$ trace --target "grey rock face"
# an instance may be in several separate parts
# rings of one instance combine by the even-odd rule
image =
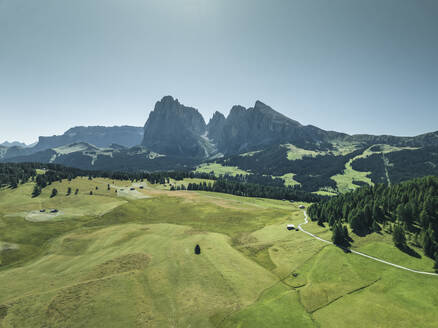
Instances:
[[[36,146],[31,149],[35,152],[52,148],[79,142],[85,142],[100,147],[108,147],[112,144],[116,144],[127,147],[132,147],[141,143],[143,135],[143,130],[141,127],[123,126],[106,127],[100,126],[81,127],[83,126],[71,128],[62,135],[46,137],[44,136],[39,137],[39,140]]]
[[[226,120],[225,116],[221,113],[217,111],[216,111],[210,120],[207,126],[208,136],[211,140],[217,141],[221,139],[223,130]]]
[[[277,112],[270,107],[257,100],[254,107],[247,109],[241,106],[234,106],[225,120],[217,119],[218,123],[215,124],[214,133],[209,134],[217,144],[220,151],[226,154],[232,154],[239,153],[274,144],[291,143],[306,148],[322,147],[328,137],[326,131],[313,127],[307,126],[303,126],[298,122],[291,119]]]
[[[142,145],[155,152],[162,154],[176,156],[201,157],[205,157],[205,150],[203,144],[202,136],[206,130],[206,124],[201,114],[195,108],[183,106],[179,101],[169,96],[165,96],[161,101],[157,102],[154,109],[150,114],[144,128],[144,137]]]
[[[24,143],[16,141],[10,142],[6,141],[2,143],[0,145],[2,147],[8,148],[13,147],[26,147],[28,146]]]

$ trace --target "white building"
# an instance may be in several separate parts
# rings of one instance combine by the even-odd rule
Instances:
[[[294,224],[287,224],[287,230],[294,230],[295,228]]]

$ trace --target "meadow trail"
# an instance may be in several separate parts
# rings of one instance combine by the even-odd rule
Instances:
[[[395,264],[366,254],[354,250],[348,249],[352,253],[365,257],[369,259],[383,263],[397,268],[400,269],[423,275],[438,276],[438,273],[427,272],[414,270],[406,267]],[[308,223],[308,217],[306,212],[305,210],[303,211],[304,215],[304,222],[298,225],[298,228],[303,232],[316,239],[328,244],[333,244],[332,242],[321,238],[303,229],[302,226]]]

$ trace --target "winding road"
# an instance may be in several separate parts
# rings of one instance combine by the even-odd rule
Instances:
[[[386,261],[371,256],[357,251],[353,250],[350,249],[351,253],[353,253],[370,259],[376,261],[395,267],[404,270],[419,274],[425,275],[438,276],[438,274],[436,273],[419,271],[415,270],[405,267]],[[333,244],[332,242],[321,238],[303,229],[302,225],[309,223],[306,211],[305,210],[303,211],[304,215],[305,221],[302,223],[298,225],[299,230],[307,234],[316,239],[328,244]]]

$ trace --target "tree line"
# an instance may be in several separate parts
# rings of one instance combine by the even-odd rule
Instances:
[[[168,183],[171,178],[178,181],[188,178],[196,178],[214,180],[217,178],[213,175],[208,173],[201,173],[185,171],[151,172],[117,172],[93,170],[84,170],[76,168],[68,167],[58,164],[28,163],[0,163],[0,187],[6,187],[15,188],[19,185],[31,181],[35,181],[35,187],[33,193],[34,198],[41,193],[41,190],[56,181],[61,181],[65,179],[70,180],[79,177],[87,177],[91,179],[99,177],[102,178],[107,178],[115,180],[129,180],[133,182],[146,180],[152,184],[163,183]],[[37,169],[43,171],[37,175]]]
[[[172,185],[171,190],[197,190],[223,193],[235,195],[239,196],[267,198],[283,200],[301,201],[308,202],[317,202],[321,200],[322,196],[317,195],[299,190],[292,187],[276,186],[270,186],[236,181],[232,181],[222,178],[221,178],[211,183],[204,182],[200,183],[190,183],[186,186],[184,185],[176,187]]]
[[[39,196],[44,188],[50,185],[54,182],[66,179],[70,181],[75,178],[80,177],[87,177],[91,179],[99,177],[117,180],[128,180],[135,182],[147,180],[150,184],[165,184],[170,182],[170,179],[181,181],[187,178],[197,178],[214,181],[211,183],[191,183],[186,186],[179,186],[180,189],[212,191],[248,197],[256,197],[291,200],[310,202],[316,202],[320,200],[324,197],[310,193],[291,187],[286,187],[280,182],[282,180],[269,177],[264,178],[257,176],[250,178],[243,176],[229,176],[218,178],[210,173],[201,173],[185,171],[154,172],[150,173],[146,172],[125,172],[93,171],[67,167],[57,164],[25,163],[10,163],[6,164],[0,164],[0,169],[7,166],[8,170],[5,169],[0,177],[4,177],[4,185],[12,187],[11,179],[26,182],[30,179],[36,182],[32,194],[33,198]],[[254,181],[270,183],[268,185],[257,183],[253,183]],[[36,169],[42,169],[43,173],[37,174]]]
[[[0,187],[6,187],[17,188],[19,184],[27,183],[30,179],[34,179],[37,174],[36,170],[38,167],[38,165],[31,163],[16,164],[12,163],[0,163]]]

